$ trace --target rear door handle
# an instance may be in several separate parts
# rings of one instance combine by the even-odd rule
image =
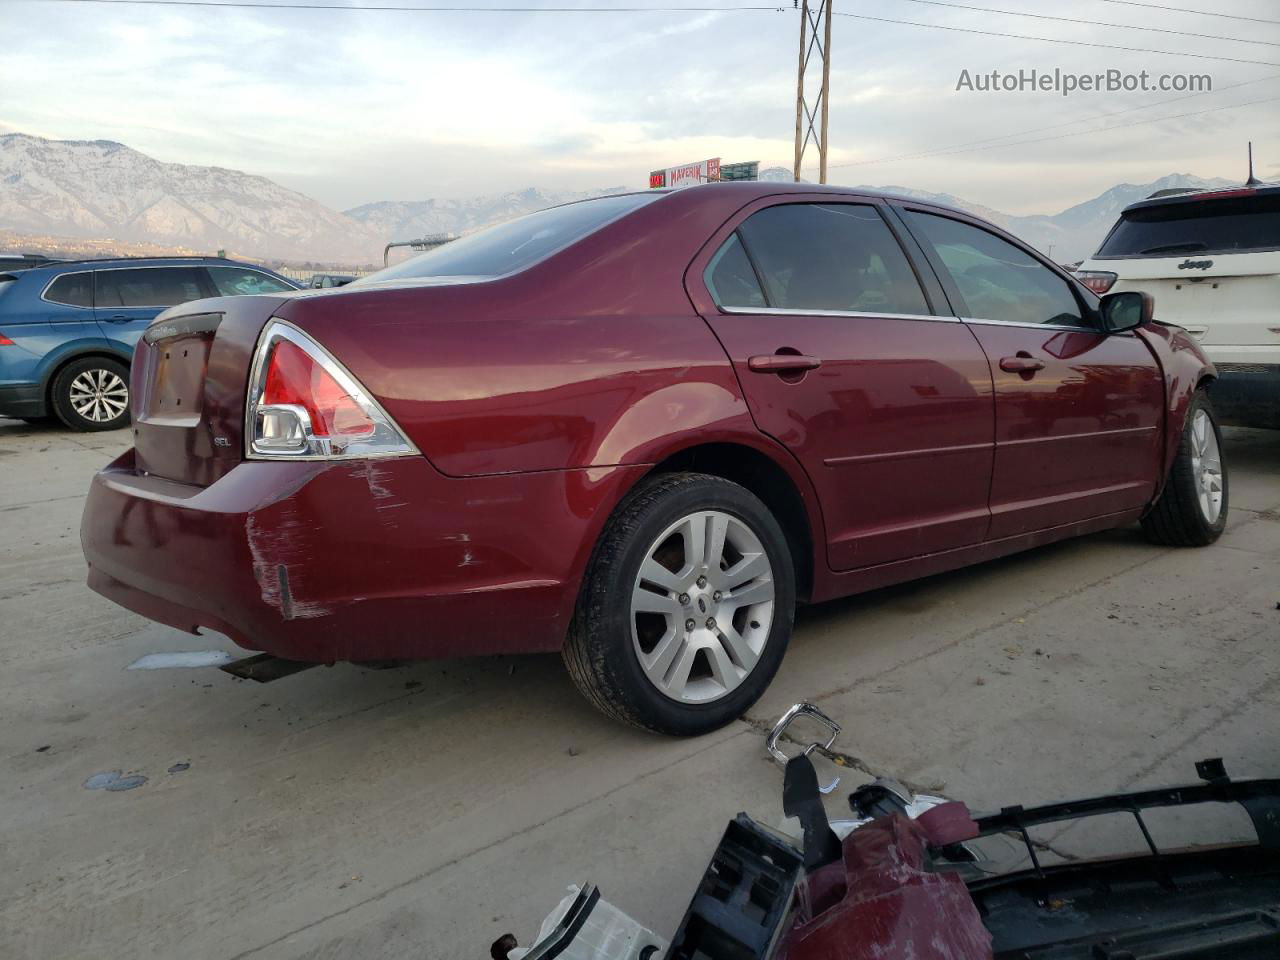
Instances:
[[[1021,355],[1002,358],[999,362],[1000,367],[1004,372],[1029,373],[1045,368],[1045,362],[1027,355]]]
[[[753,356],[749,357],[747,363],[749,369],[754,372],[773,373],[813,370],[821,366],[821,360],[817,357],[795,354],[771,354]]]
[[[123,323],[128,322],[134,318],[124,315],[113,315],[106,318],[107,322],[114,323]]]

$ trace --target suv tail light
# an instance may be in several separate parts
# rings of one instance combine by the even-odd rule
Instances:
[[[252,366],[246,416],[246,456],[252,459],[332,459],[411,455],[418,452],[383,409],[337,361],[301,330],[275,319],[268,324],[259,341]]]
[[[1098,271],[1079,271],[1075,275],[1078,280],[1096,294],[1103,295],[1113,286],[1117,279],[1117,274],[1112,272]]]

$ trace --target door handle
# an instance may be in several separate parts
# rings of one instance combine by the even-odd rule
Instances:
[[[114,323],[123,323],[128,322],[134,318],[124,315],[113,315],[106,318],[107,322]]]
[[[1021,352],[1016,356],[1003,358],[998,362],[1002,371],[1014,373],[1033,373],[1045,367],[1045,362]]]
[[[821,366],[821,359],[812,356],[796,354],[772,354],[753,356],[749,357],[747,363],[749,370],[754,372],[771,373],[777,373],[812,370]]]

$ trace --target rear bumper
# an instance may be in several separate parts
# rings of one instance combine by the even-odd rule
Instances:
[[[1233,425],[1280,429],[1280,364],[1214,362],[1219,376],[1210,390],[1215,411],[1221,422]]]
[[[91,589],[144,616],[193,633],[203,626],[225,634],[241,646],[300,661],[403,659],[557,650],[562,644],[590,549],[613,503],[645,468],[625,467],[453,479],[439,474],[422,457],[327,463],[243,462],[208,487],[194,487],[136,473],[131,450],[95,476],[83,515],[81,535]]]
[[[40,384],[19,384],[17,385],[0,385],[0,416],[13,417],[41,417],[47,414],[46,405]]]

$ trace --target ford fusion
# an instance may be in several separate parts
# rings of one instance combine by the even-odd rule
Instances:
[[[890,196],[797,184],[737,183],[611,196],[560,206],[490,228],[338,289],[200,300],[166,310],[144,332],[130,371],[134,447],[95,476],[81,526],[90,587],[127,608],[183,630],[215,629],[246,648],[302,662],[369,661],[560,650],[577,687],[606,714],[658,732],[697,735],[743,714],[773,678],[788,643],[796,607],[972,564],[1060,539],[1137,522],[1158,543],[1206,546],[1224,530],[1228,484],[1208,388],[1216,372],[1184,330],[1157,322],[1150,297],[1134,290],[1098,297],[1018,239],[967,213]]]

